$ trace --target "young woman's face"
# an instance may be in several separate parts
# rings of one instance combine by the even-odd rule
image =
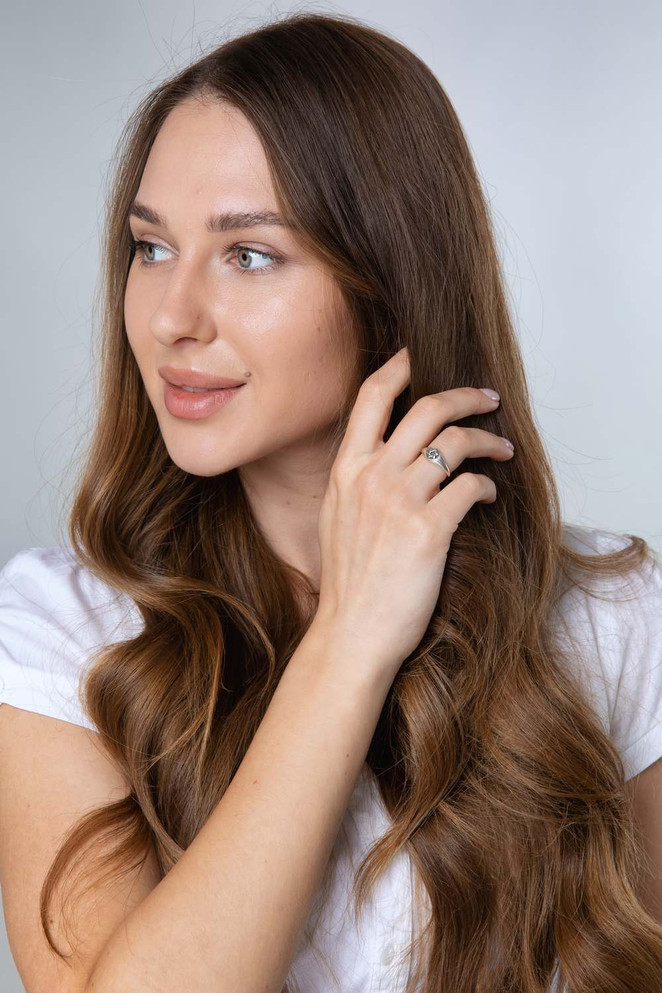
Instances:
[[[226,212],[278,212],[266,159],[256,132],[240,111],[226,103],[190,99],[176,107],[167,117],[151,149],[135,200],[160,218],[130,217],[132,237],[152,244],[137,248],[130,270],[123,306],[127,335],[171,459],[185,471],[202,476],[212,476],[276,454],[302,456],[309,469],[323,454],[323,436],[335,421],[355,358],[346,308],[336,283],[298,242],[292,229],[268,223],[211,231],[206,228],[208,217]],[[244,382],[227,403],[213,403],[211,413],[196,419],[183,417],[175,402],[166,399],[167,385],[159,370],[166,366]],[[228,394],[190,394],[191,405],[226,398]]]

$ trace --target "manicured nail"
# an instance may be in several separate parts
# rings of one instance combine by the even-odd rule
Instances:
[[[500,395],[495,391],[491,389],[481,388],[481,391],[487,395],[491,399],[496,401],[500,400]]]
[[[502,441],[512,450],[514,451],[514,446],[511,441],[503,436],[500,436]]]

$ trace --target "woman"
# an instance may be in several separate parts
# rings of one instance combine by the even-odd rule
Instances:
[[[83,583],[82,615],[99,612],[116,592],[129,612],[98,623],[98,652],[71,652],[81,674],[79,722],[96,732],[126,785],[126,795],[82,814],[58,851],[40,891],[41,924],[54,952],[54,892],[72,868],[105,908],[104,886],[148,865],[152,877],[128,913],[71,952],[70,968],[85,989],[234,990],[436,990],[537,993],[563,981],[574,991],[662,989],[662,927],[634,890],[645,857],[625,783],[662,756],[662,725],[643,705],[660,698],[659,680],[617,706],[611,691],[626,675],[626,649],[599,635],[600,624],[652,633],[662,598],[662,573],[645,541],[563,524],[552,470],[536,427],[484,198],[457,115],[431,71],[400,43],[351,19],[297,13],[227,42],[155,89],[136,110],[123,137],[109,202],[103,254],[105,297],[99,416],[69,522],[72,549],[24,550],[6,568],[7,597],[40,568],[42,585]],[[638,643],[632,686],[641,687],[661,644]],[[8,656],[12,680],[3,701],[30,710]],[[603,595],[610,577],[625,579],[630,599]]]

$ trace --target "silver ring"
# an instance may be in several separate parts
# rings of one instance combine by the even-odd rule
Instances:
[[[445,471],[450,478],[451,471],[439,449],[434,447],[429,447],[421,449],[421,453],[425,455],[431,462],[433,462]]]

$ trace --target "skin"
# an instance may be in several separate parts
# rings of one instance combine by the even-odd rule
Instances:
[[[327,437],[349,383],[349,370],[356,357],[356,346],[338,284],[287,227],[263,225],[218,233],[206,232],[205,219],[220,210],[279,210],[266,158],[256,131],[241,111],[222,101],[188,99],[173,109],[166,119],[150,151],[135,199],[163,215],[167,229],[133,217],[129,221],[133,238],[149,240],[159,248],[138,249],[131,266],[124,301],[126,332],[170,457],[183,471],[209,477],[237,467],[257,521],[274,550],[319,586],[320,558],[318,535],[319,508],[334,457]],[[157,369],[165,364],[248,381],[232,401],[203,420],[185,420],[169,414],[164,402],[164,382]],[[228,247],[235,244],[284,257],[284,262],[263,273],[274,260]]]

